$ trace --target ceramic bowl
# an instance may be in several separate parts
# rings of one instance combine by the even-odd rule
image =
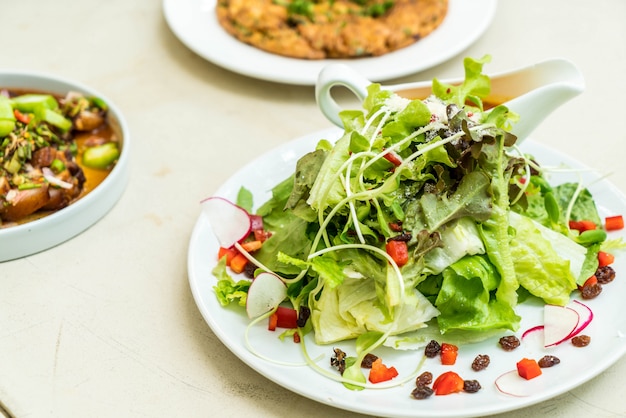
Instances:
[[[5,70],[0,72],[0,88],[19,89],[46,92],[63,96],[70,91],[76,91],[86,95],[99,97],[109,105],[108,121],[121,141],[121,152],[117,164],[103,181],[85,196],[66,207],[42,218],[25,223],[0,229],[0,262],[20,258],[49,249],[76,236],[100,220],[116,203],[122,195],[128,181],[129,169],[130,133],[123,115],[112,101],[93,89],[80,83],[55,76],[41,73]]]

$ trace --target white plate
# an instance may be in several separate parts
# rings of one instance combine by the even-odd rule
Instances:
[[[63,96],[70,91],[77,91],[88,95],[102,98],[109,107],[109,122],[122,140],[122,149],[117,164],[101,184],[81,199],[66,207],[48,216],[21,225],[0,229],[0,262],[27,256],[53,247],[81,233],[104,216],[120,198],[128,181],[130,142],[130,133],[122,114],[112,101],[93,89],[74,81],[43,73],[16,71],[0,71],[0,88],[14,88],[55,93]]]
[[[215,10],[216,0],[163,0],[163,9],[166,20],[174,34],[190,49],[210,62],[237,73],[265,80],[298,85],[314,85],[320,70],[330,62],[342,62],[350,65],[361,74],[370,80],[378,82],[422,71],[439,64],[459,54],[472,44],[485,32],[492,20],[496,9],[497,0],[450,0],[448,14],[440,27],[423,39],[408,47],[383,56],[348,60],[307,60],[284,57],[262,51],[239,41],[224,31],[217,21]]]
[[[546,350],[526,340],[518,350],[506,352],[499,347],[496,339],[461,347],[457,365],[445,368],[432,358],[424,367],[436,376],[444,370],[454,370],[465,379],[477,379],[483,388],[476,394],[461,393],[445,396],[435,396],[419,401],[409,397],[414,384],[410,382],[404,386],[381,390],[351,391],[305,366],[284,366],[259,358],[245,347],[244,332],[249,320],[241,307],[220,307],[212,288],[217,281],[210,273],[216,262],[218,244],[207,221],[200,215],[192,233],[188,256],[188,270],[191,289],[199,310],[212,330],[229,349],[245,363],[269,379],[294,392],[324,404],[356,412],[380,416],[403,417],[454,417],[483,416],[518,409],[549,399],[586,382],[608,368],[626,353],[626,320],[621,307],[626,291],[626,281],[617,280],[605,286],[602,294],[596,299],[584,302],[594,310],[595,318],[584,333],[592,337],[591,345],[578,349],[568,343]],[[313,149],[319,138],[336,139],[341,134],[337,128],[309,135],[288,143],[260,157],[236,173],[215,194],[235,201],[238,190],[243,186],[253,192],[256,206],[269,199],[271,188],[292,173],[298,157]],[[499,393],[494,384],[496,377],[507,371],[515,369],[515,363],[523,357],[539,358],[545,354],[553,354],[560,358],[562,363],[545,371],[532,382],[545,388],[539,393],[526,397],[515,397]],[[268,332],[264,322],[253,329],[250,339],[259,352],[278,360],[298,363],[303,361],[299,345],[277,339],[278,333]],[[602,216],[626,213],[626,198],[606,180],[601,180],[590,187]],[[521,146],[545,166],[562,164],[583,169],[582,164],[556,151],[528,140]],[[385,364],[396,366],[400,374],[398,379],[412,372],[421,353],[393,352],[388,348],[380,352]],[[354,354],[354,342],[318,347],[307,336],[307,348],[312,358],[323,355],[320,365],[327,366],[334,346],[342,347],[348,354]],[[518,336],[525,330],[542,322],[542,306],[521,304],[518,310],[523,319]],[[491,359],[490,367],[480,372],[471,371],[471,362],[477,354],[488,354]],[[574,175],[561,174],[550,179],[554,184],[577,179]],[[618,257],[614,266],[618,275],[626,269],[626,261]],[[599,179],[598,174],[588,171],[583,173],[583,182]],[[610,232],[610,238],[624,237],[624,231]]]

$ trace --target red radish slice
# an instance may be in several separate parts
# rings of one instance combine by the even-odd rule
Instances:
[[[517,370],[511,370],[499,376],[495,381],[496,388],[501,392],[505,394],[517,397],[523,397],[532,396],[544,392],[549,389],[550,384],[549,379],[545,379],[540,377],[529,380],[520,377]]]
[[[572,332],[578,327],[579,321],[579,315],[577,311],[568,307],[553,305],[549,304],[544,306],[544,346],[549,347],[557,345],[569,339]]]
[[[254,319],[264,314],[277,307],[287,296],[287,288],[284,282],[275,274],[267,272],[262,272],[253,280],[248,290],[246,305],[246,311],[249,318]]]
[[[251,220],[249,215],[246,210],[223,198],[219,197],[209,197],[201,202],[203,211],[212,227],[214,233],[222,247],[227,248],[232,247],[235,243],[240,241],[247,237],[251,230]]]
[[[586,305],[576,300],[573,300],[573,303],[568,306],[577,312],[579,316],[579,322],[577,326],[570,334],[568,339],[572,338],[577,335],[582,331],[590,324],[593,319],[593,313],[591,309]]]

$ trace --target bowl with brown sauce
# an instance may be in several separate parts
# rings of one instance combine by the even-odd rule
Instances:
[[[122,195],[128,180],[129,131],[123,116],[114,103],[95,90],[79,83],[43,73],[0,71],[0,262],[27,256],[53,247],[81,233],[102,218],[112,208]]]

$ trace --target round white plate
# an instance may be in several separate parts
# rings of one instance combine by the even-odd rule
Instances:
[[[411,380],[404,386],[379,390],[351,391],[306,366],[298,365],[282,365],[260,358],[247,348],[244,337],[245,330],[249,322],[243,308],[237,306],[221,307],[213,291],[216,279],[211,272],[217,261],[218,244],[207,221],[201,214],[194,227],[188,253],[188,273],[193,296],[202,315],[212,330],[229,349],[245,363],[269,379],[296,393],[322,403],[347,410],[379,416],[400,417],[458,417],[483,416],[518,409],[549,399],[584,383],[605,370],[626,353],[626,319],[620,307],[626,294],[626,281],[617,280],[605,286],[601,295],[596,299],[583,302],[593,309],[595,317],[584,333],[592,337],[591,345],[577,349],[569,342],[548,350],[527,340],[516,350],[507,353],[498,346],[497,338],[471,345],[461,346],[459,358],[455,366],[441,366],[436,359],[427,360],[424,368],[436,376],[445,370],[454,370],[465,379],[477,379],[483,388],[476,394],[462,393],[445,396],[435,396],[419,401],[409,396],[415,384]],[[338,129],[332,129],[305,136],[266,153],[233,175],[215,194],[234,201],[241,186],[253,192],[255,206],[259,206],[269,198],[272,187],[292,174],[298,158],[311,150],[320,139],[336,140],[342,132]],[[500,393],[495,386],[496,377],[515,368],[515,363],[524,357],[538,358],[549,353],[560,358],[561,364],[545,370],[532,384],[541,386],[541,392],[525,397],[516,397]],[[266,322],[252,328],[250,339],[256,352],[274,359],[300,365],[303,361],[300,346],[288,339],[284,341],[278,339],[279,332],[268,332]],[[626,197],[606,180],[599,180],[590,187],[602,217],[626,213]],[[531,140],[526,140],[521,149],[531,154],[544,166],[564,164],[576,168],[585,168],[581,163]],[[422,353],[395,351],[383,348],[380,352],[385,364],[396,366],[402,379],[413,371]],[[323,357],[319,364],[328,369],[333,347],[339,346],[349,355],[355,354],[353,341],[329,346],[317,346],[308,335],[305,343],[311,358]],[[521,304],[517,309],[523,320],[518,336],[525,330],[542,323],[542,306]],[[490,367],[480,372],[471,371],[471,363],[477,354],[488,354],[491,359]],[[550,178],[553,184],[578,180],[573,174],[558,174]],[[626,261],[618,256],[614,267],[618,274],[626,270]],[[586,184],[600,177],[591,171],[584,171],[581,176]],[[610,232],[610,238],[625,237],[625,231]]]
[[[6,261],[30,255],[53,247],[81,233],[100,219],[112,208],[122,195],[128,181],[130,144],[130,133],[122,114],[112,101],[93,89],[77,82],[68,80],[52,75],[33,72],[13,71],[0,71],[0,88],[14,88],[54,93],[64,95],[71,90],[102,98],[109,107],[109,122],[122,140],[122,149],[117,164],[101,184],[81,199],[50,215],[24,224],[0,229],[0,262]]]
[[[284,57],[262,51],[239,41],[224,31],[217,21],[215,10],[216,0],[163,0],[163,9],[166,20],[174,34],[190,49],[210,62],[237,73],[265,80],[298,85],[314,85],[320,70],[329,62],[341,62],[351,66],[369,80],[378,82],[422,71],[439,64],[459,54],[472,44],[485,32],[492,20],[496,9],[497,0],[450,0],[448,14],[440,27],[423,39],[408,47],[379,57],[372,57],[347,60],[307,60]]]

